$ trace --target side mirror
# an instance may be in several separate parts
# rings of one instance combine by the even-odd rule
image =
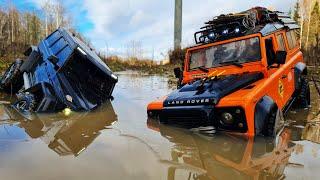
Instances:
[[[285,51],[277,51],[276,54],[276,62],[278,65],[285,64],[287,55],[287,52]]]
[[[48,57],[48,60],[54,65],[54,69],[57,70],[59,69],[59,66],[57,64],[59,60],[59,58],[53,55],[52,55]]]
[[[59,58],[54,55],[50,55],[48,58],[49,61],[54,64],[57,64],[59,60]]]
[[[180,79],[181,78],[182,72],[180,68],[178,67],[176,68],[174,68],[174,73],[175,77]]]

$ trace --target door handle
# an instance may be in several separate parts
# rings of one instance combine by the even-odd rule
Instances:
[[[284,74],[284,76],[283,74],[281,78],[283,79],[286,79],[288,76]]]

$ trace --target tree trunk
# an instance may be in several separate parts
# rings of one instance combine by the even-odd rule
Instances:
[[[307,28],[307,32],[306,43],[306,48],[305,46],[306,50],[308,50],[309,36],[310,32],[310,28],[311,16],[312,8],[313,0],[311,0],[309,10],[309,16]]]
[[[301,20],[301,24],[300,22],[301,26],[300,37],[300,48],[302,48],[302,43],[303,33],[303,29],[304,25],[303,24],[304,20],[304,16],[302,14]]]

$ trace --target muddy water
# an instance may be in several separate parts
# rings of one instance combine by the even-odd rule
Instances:
[[[0,105],[0,180],[20,179],[114,179],[222,179],[317,179],[320,175],[320,120],[312,120],[319,110],[319,97],[313,92],[313,107],[309,110],[291,111],[287,117],[287,126],[276,139],[254,138],[237,137],[222,133],[213,134],[209,131],[194,130],[190,131],[160,125],[156,121],[147,119],[146,112],[146,105],[149,101],[162,96],[172,91],[167,82],[166,78],[154,76],[143,76],[125,73],[121,73],[114,94],[115,99],[94,112],[88,113],[72,113],[68,116],[62,113],[47,115],[22,115],[17,113],[7,105]]]

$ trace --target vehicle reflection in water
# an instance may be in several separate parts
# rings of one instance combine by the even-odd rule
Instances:
[[[164,125],[159,124],[156,120],[149,119],[147,123],[149,128],[159,132],[164,137],[174,144],[171,150],[171,157],[173,162],[190,165],[205,170],[205,173],[200,174],[192,172],[187,172],[190,179],[280,179],[284,178],[284,170],[294,149],[295,144],[290,141],[291,135],[291,130],[285,128],[276,139],[267,139],[260,137],[252,138],[227,135],[220,136],[219,134],[212,135],[201,133],[189,132],[179,129],[174,129]],[[170,180],[178,178],[184,170],[174,166],[168,167],[168,179]]]
[[[18,123],[18,126],[24,129],[27,134],[33,139],[39,138],[47,144],[49,148],[56,152],[58,155],[63,156],[72,155],[77,156],[91,144],[99,135],[101,130],[107,129],[110,126],[117,121],[117,117],[111,103],[107,102],[101,107],[92,112],[76,113],[72,113],[68,116],[62,114],[64,113],[56,114],[40,114],[28,116],[18,113],[15,109],[10,106],[5,105],[4,108],[6,115],[10,120],[10,124],[14,124]]]

